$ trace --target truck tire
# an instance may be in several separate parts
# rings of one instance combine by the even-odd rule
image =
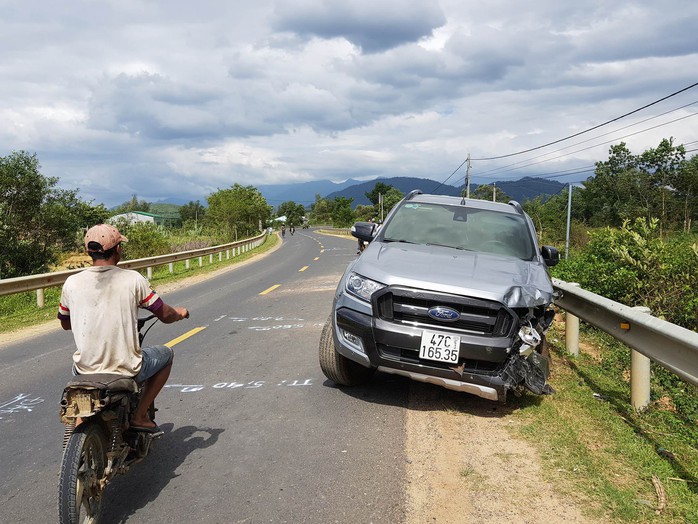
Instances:
[[[332,318],[330,317],[323,327],[319,347],[319,355],[320,367],[327,378],[340,385],[347,386],[354,386],[362,384],[368,381],[374,373],[375,369],[365,367],[345,357],[336,351],[332,329]]]

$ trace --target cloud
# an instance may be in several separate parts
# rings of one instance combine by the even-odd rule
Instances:
[[[475,3],[452,0],[404,2],[378,0],[347,2],[314,0],[198,3],[180,1],[55,3],[39,0],[30,4],[7,2],[0,4],[0,75],[0,140],[2,157],[16,150],[36,151],[46,176],[58,176],[63,188],[79,187],[82,195],[112,205],[128,200],[135,191],[141,198],[205,199],[207,192],[236,182],[250,184],[405,175],[444,179],[470,154],[475,158],[491,157],[528,149],[586,129],[694,83],[698,46],[692,32],[698,21],[698,3],[680,0],[669,9],[654,2],[622,0],[613,4],[592,0],[571,3],[547,0],[518,3],[503,0]],[[631,150],[654,146],[666,135],[687,142],[697,139],[691,119],[669,124],[673,114],[651,123],[661,126],[629,138]],[[574,153],[549,163],[577,166],[604,159],[609,145],[600,144],[595,149]],[[609,128],[606,132],[694,101],[695,90]],[[473,162],[473,175],[495,174],[513,161]],[[545,163],[525,170],[506,171],[506,176],[543,175],[554,170]]]
[[[406,2],[395,0],[380,2],[365,0],[347,2],[339,0],[304,0],[296,2],[280,2],[276,5],[273,28],[278,31],[288,31],[307,38],[318,37],[323,39],[344,38],[367,53],[381,52],[431,36],[433,31],[445,23],[446,18],[436,2],[417,0]]]

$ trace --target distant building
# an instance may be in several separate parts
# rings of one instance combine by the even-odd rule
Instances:
[[[158,225],[162,225],[164,221],[163,217],[150,213],[138,211],[130,211],[132,212],[121,213],[110,217],[108,221],[115,223],[121,220],[124,220],[131,224],[142,223],[154,223]]]

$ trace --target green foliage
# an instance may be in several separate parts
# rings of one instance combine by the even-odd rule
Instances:
[[[362,221],[366,222],[372,219],[376,220],[378,218],[375,210],[374,206],[370,205],[358,205],[354,211],[356,221]]]
[[[695,213],[687,203],[698,186],[698,178],[692,167],[695,163],[685,161],[685,150],[682,145],[674,146],[672,138],[662,140],[657,148],[651,148],[638,155],[633,155],[623,143],[611,146],[608,161],[596,163],[595,175],[585,182],[586,190],[580,194],[580,201],[573,208],[576,217],[591,225],[600,226],[610,225],[619,226],[626,220],[633,221],[637,218],[658,218],[661,231],[685,227]]]
[[[551,270],[554,275],[564,280],[577,282],[584,288],[608,298],[632,306],[639,305],[649,307],[654,315],[663,317],[667,320],[693,330],[698,329],[698,302],[694,290],[698,288],[698,258],[694,238],[687,235],[676,236],[664,241],[659,234],[658,219],[637,219],[632,224],[626,221],[620,229],[607,228],[590,233],[590,241],[580,252]]]
[[[405,195],[398,189],[390,185],[387,185],[381,182],[377,182],[374,187],[370,192],[366,192],[365,195],[374,206],[374,218],[380,219],[382,220],[389,212]],[[381,204],[381,198],[382,200],[382,207]]]
[[[331,216],[333,225],[336,227],[348,227],[354,223],[355,219],[354,214],[351,208],[352,198],[340,197],[335,197],[333,204]]]
[[[130,200],[123,203],[113,208],[112,212],[114,215],[117,214],[126,213],[136,211],[146,212],[150,212],[151,204],[144,200],[139,200],[135,193]]]
[[[258,233],[271,216],[271,209],[258,189],[252,186],[243,186],[236,183],[229,189],[219,190],[208,197],[208,210],[205,216],[205,223],[211,227],[218,229],[231,241]]]
[[[120,220],[115,225],[123,235],[128,238],[128,242],[122,244],[123,256],[124,260],[130,260],[167,254],[171,252],[169,243],[161,227],[149,222],[142,222],[131,224],[128,221]]]
[[[374,187],[371,191],[365,193],[365,195],[374,206],[378,206],[379,202],[380,195],[386,195],[391,189],[395,189],[393,186],[385,184],[381,182],[377,182]]]
[[[43,176],[40,172],[40,165],[36,156],[22,151],[0,158],[0,277],[9,278],[46,272],[49,266],[57,261],[61,252],[76,249],[82,242],[81,230],[103,221],[109,215],[103,205],[95,206],[77,197],[77,190],[57,189],[58,178]]]
[[[354,213],[351,208],[352,198],[340,197],[336,197],[332,200],[324,199],[319,196],[321,195],[316,195],[316,200],[310,207],[308,215],[309,219],[312,224],[332,225],[335,227],[348,227],[354,223],[356,219]]]
[[[493,194],[496,190],[496,202],[508,202],[513,199],[505,193],[494,185],[483,184],[478,186],[475,190],[470,192],[470,198],[491,201],[493,201]]]
[[[184,205],[179,208],[180,217],[183,224],[190,222],[193,222],[195,227],[201,219],[202,222],[206,213],[206,208],[198,201],[191,201],[187,204]]]
[[[292,201],[288,201],[281,204],[278,209],[277,214],[279,216],[287,216],[286,224],[289,226],[299,226],[303,224],[306,211],[305,207],[301,204],[297,204]]]

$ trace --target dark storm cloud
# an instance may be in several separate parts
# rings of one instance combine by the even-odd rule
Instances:
[[[278,31],[289,31],[305,37],[318,37],[326,39],[344,38],[367,53],[381,52],[404,44],[414,42],[431,35],[433,30],[445,24],[446,20],[437,3],[429,1],[413,1],[409,2],[395,1],[390,2],[326,0],[306,1],[299,2],[285,2],[277,4],[272,26]]]

